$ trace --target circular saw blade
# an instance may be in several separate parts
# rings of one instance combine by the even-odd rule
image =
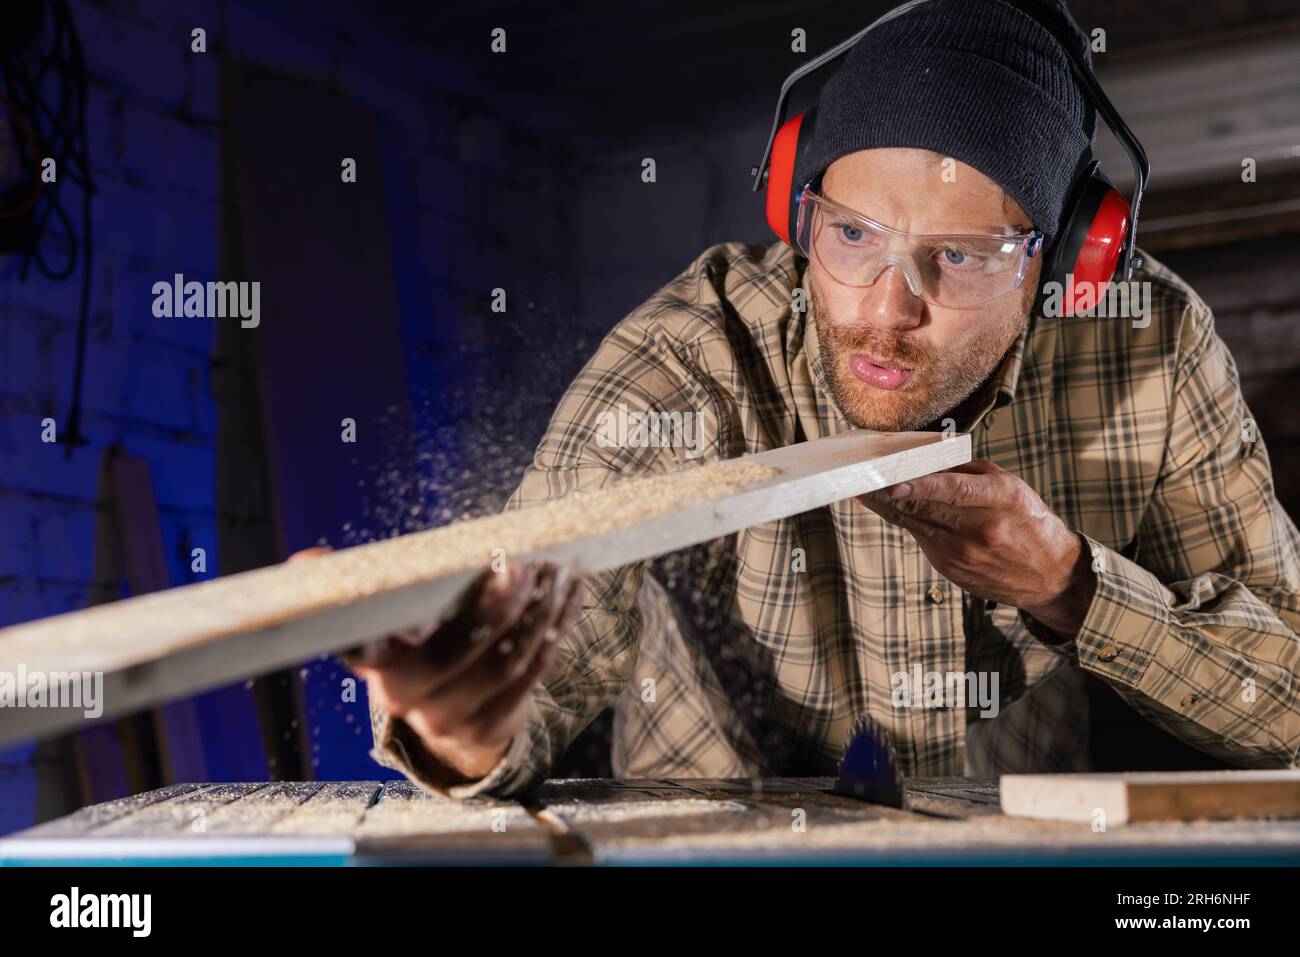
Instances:
[[[854,721],[840,759],[839,773],[832,791],[838,794],[899,808],[903,807],[904,790],[900,764],[890,736],[878,720],[865,712]]]

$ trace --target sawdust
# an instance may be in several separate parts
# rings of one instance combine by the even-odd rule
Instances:
[[[735,458],[657,475],[626,479],[592,492],[581,492],[533,506],[338,551],[303,563],[283,564],[113,603],[0,630],[0,669],[11,663],[44,661],[91,670],[114,670],[229,634],[290,619],[380,593],[486,567],[501,553],[512,559],[571,540],[608,533],[666,513],[682,505],[719,498],[777,474],[776,469]]]
[[[615,823],[653,818],[657,819],[708,814],[745,812],[751,807],[735,800],[685,799],[591,803],[579,801],[547,804],[547,810],[564,820],[566,824]]]
[[[512,830],[536,828],[529,812],[515,802],[486,799],[462,801],[410,787],[407,781],[385,787],[383,797],[368,810],[354,833],[358,837],[375,838],[401,836],[448,834],[470,832],[503,833]]]

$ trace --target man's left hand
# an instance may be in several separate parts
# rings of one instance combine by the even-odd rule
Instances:
[[[1097,583],[1083,538],[1068,527],[1022,479],[987,460],[975,461],[857,497],[861,502],[884,519],[909,531],[937,572],[964,590],[987,600],[1014,606],[1060,635],[1072,638],[1081,627]]]

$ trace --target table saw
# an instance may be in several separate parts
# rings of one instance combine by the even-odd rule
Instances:
[[[759,779],[566,779],[549,781],[522,800],[475,799],[464,803],[436,796],[407,781],[179,784],[90,807],[0,840],[0,866],[45,865],[553,865],[982,865],[1005,864],[1066,865],[1300,865],[1300,820],[1167,822],[1121,826],[1098,831],[1083,823],[1010,818],[1000,812],[997,782],[962,778],[913,778],[905,780],[906,810],[832,794],[832,778],[763,778]]]

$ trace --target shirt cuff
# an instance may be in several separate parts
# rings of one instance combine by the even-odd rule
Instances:
[[[1074,657],[1073,641],[1070,636],[1064,635],[1050,628],[1028,614],[1022,609],[1017,609],[1021,623],[1031,635],[1042,645],[1064,656]]]
[[[1028,616],[1021,616],[1036,638],[1043,631],[1058,638],[1057,643],[1042,639],[1046,646],[1076,662],[1079,666],[1111,682],[1137,689],[1173,621],[1171,609],[1178,601],[1177,595],[1148,570],[1085,534],[1081,534],[1090,552],[1096,574],[1095,592],[1078,632],[1072,639],[1060,640],[1061,636],[1035,621],[1038,631],[1029,626]]]
[[[376,709],[371,710],[374,746],[369,754],[380,765],[399,771],[414,782],[435,793],[457,799],[464,799],[482,795],[499,796],[515,790],[515,785],[525,779],[541,718],[534,699],[530,696],[526,722],[512,739],[504,755],[487,775],[475,781],[465,782],[462,775],[436,759],[420,741],[415,731],[403,720]]]

